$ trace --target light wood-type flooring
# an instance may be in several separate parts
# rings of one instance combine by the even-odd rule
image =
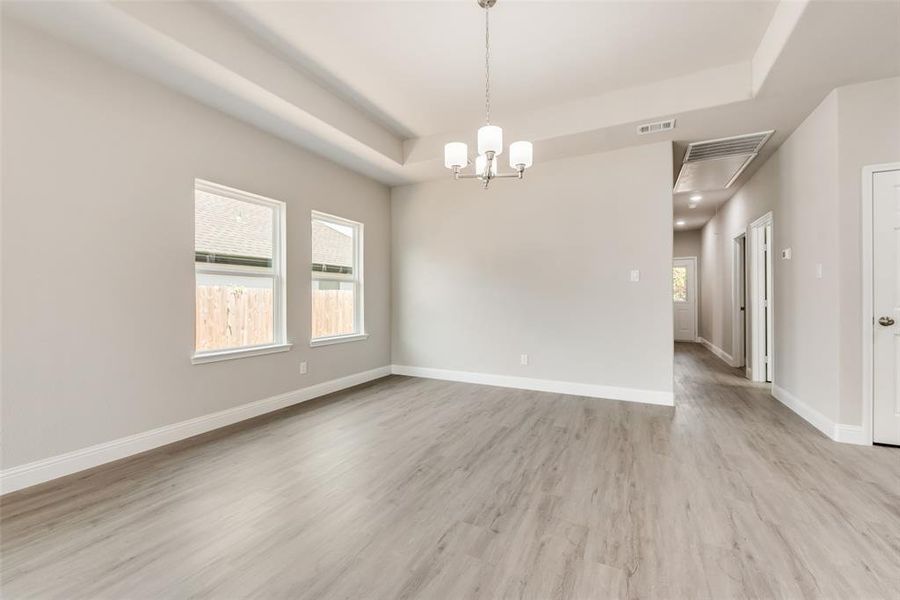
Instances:
[[[387,598],[391,599],[534,598],[900,598],[900,449],[835,444],[697,344],[676,345],[676,408],[672,408],[394,376],[243,424],[15,494],[2,499],[2,598]]]

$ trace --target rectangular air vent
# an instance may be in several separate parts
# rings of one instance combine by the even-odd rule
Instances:
[[[643,135],[671,130],[675,128],[675,119],[668,119],[670,120],[661,121],[640,125],[637,129],[638,135]]]
[[[775,130],[699,142],[689,144],[674,190],[677,193],[692,191],[728,189],[755,157]]]
[[[711,159],[744,154],[756,154],[774,131],[756,133],[699,142],[689,144],[683,163]]]

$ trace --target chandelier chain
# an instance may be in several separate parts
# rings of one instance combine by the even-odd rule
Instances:
[[[490,99],[490,52],[489,19],[489,10],[487,5],[484,10],[485,14],[485,98],[486,124],[490,125],[490,112],[491,108]]]
[[[533,160],[532,142],[526,141],[516,141],[509,145],[509,165],[515,171],[503,173],[499,172],[498,159],[503,150],[503,130],[498,126],[491,125],[491,73],[490,24],[489,9],[495,5],[498,0],[476,0],[478,5],[485,10],[484,21],[484,88],[485,126],[478,128],[477,141],[478,152],[476,156],[474,174],[469,174],[462,171],[466,166],[473,164],[468,155],[468,145],[463,142],[451,142],[444,145],[444,165],[452,171],[454,180],[469,179],[479,179],[486,190],[493,179],[522,179],[526,170],[532,166]]]

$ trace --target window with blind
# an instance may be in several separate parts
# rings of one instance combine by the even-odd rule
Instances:
[[[311,342],[313,346],[365,338],[363,318],[363,283],[362,272],[363,224],[320,212],[313,212],[311,219],[311,247],[312,263],[311,267],[312,289]]]
[[[285,206],[282,202],[197,179],[195,186],[195,359],[223,355],[239,355],[244,350],[259,350],[285,344],[284,240]]]

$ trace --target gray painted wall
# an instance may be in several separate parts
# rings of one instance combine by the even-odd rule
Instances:
[[[388,188],[44,35],[5,19],[3,23],[2,292],[2,381],[3,467],[10,467],[188,419],[346,375],[387,365],[390,361],[390,205]],[[195,176],[287,201],[288,339],[296,344],[291,352],[192,366],[194,314],[193,234],[193,181]],[[369,340],[309,349],[309,212],[312,208],[365,222],[366,316]],[[298,373],[301,359],[309,361],[309,375]]]
[[[836,423],[860,426],[862,417],[861,382],[861,170],[865,165],[900,161],[900,77],[834,89],[776,152],[703,229],[701,336],[731,353],[731,238],[769,210],[774,213],[775,358],[774,382]],[[792,260],[781,260],[780,250],[792,248]],[[823,278],[816,278],[816,264],[823,264]]]
[[[862,200],[861,169],[867,165],[900,162],[900,78],[893,78],[838,88],[839,132],[839,188],[840,197],[838,219],[841,230],[839,261],[840,291],[840,357],[841,383],[840,423],[860,424],[862,412],[862,361],[861,357],[862,333],[862,272],[861,208]]]
[[[523,181],[495,181],[487,192],[475,182],[446,180],[399,187],[392,189],[393,330],[392,355],[396,364],[671,392],[673,367],[671,281],[672,236],[671,143],[660,143],[551,163],[538,163]],[[640,283],[628,282],[629,269],[641,270]],[[530,355],[528,367],[518,363],[522,352]]]
[[[702,237],[702,233],[700,229],[686,231],[675,231],[673,234],[673,257],[700,257],[701,253]]]
[[[838,361],[837,356],[838,333],[835,325],[839,315],[838,302],[823,302],[823,298],[836,298],[837,226],[836,220],[837,200],[836,180],[837,164],[837,95],[832,93],[816,108],[779,149],[704,228],[703,307],[701,314],[701,335],[728,353],[732,353],[732,239],[747,228],[750,222],[772,210],[774,215],[774,321],[775,333],[774,356],[774,377],[776,384],[801,399],[832,420],[837,418]],[[791,261],[784,261],[778,256],[781,250],[790,247],[794,253]],[[822,262],[828,277],[815,279],[815,266]],[[756,317],[748,303],[748,314],[751,321]]]

